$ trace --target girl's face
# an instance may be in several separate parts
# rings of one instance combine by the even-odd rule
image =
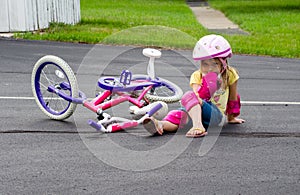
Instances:
[[[221,61],[217,58],[212,59],[202,60],[201,63],[200,68],[202,73],[206,74],[210,72],[214,72],[219,73],[221,72],[222,65]]]

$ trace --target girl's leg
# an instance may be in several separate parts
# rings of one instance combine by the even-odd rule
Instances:
[[[202,123],[202,109],[200,105],[201,104],[198,104],[194,106],[188,112],[192,121],[192,128],[187,132],[186,136],[189,137],[201,137],[206,135],[207,134],[204,127]],[[166,120],[160,121],[157,120],[152,117],[149,118],[144,120],[143,124],[146,130],[152,134],[158,133],[158,134],[162,135],[164,131],[169,132],[173,132],[178,130],[179,126],[179,125]],[[185,118],[183,121],[185,123],[189,122]]]
[[[172,132],[177,131],[179,126],[168,121],[160,121],[162,125],[163,131]]]
[[[202,109],[200,105],[201,104],[198,104],[194,106],[188,112],[192,120],[193,127],[192,125],[192,127],[186,134],[187,137],[198,137],[205,136],[207,134],[205,129],[202,123]]]
[[[191,118],[193,123],[193,127],[191,128],[200,128],[205,129],[202,123],[202,109],[200,105],[201,104],[198,104],[196,105],[190,109],[190,111],[188,112]]]
[[[157,134],[162,135],[164,131],[171,132],[177,131],[177,130],[179,126],[172,123],[168,121],[159,121],[152,117],[149,118],[144,120],[143,123],[144,128],[150,133],[153,134],[159,133]]]
[[[205,103],[205,102],[198,98],[193,91],[187,91],[183,96],[181,100],[181,103],[185,108],[188,112],[191,118],[193,125],[193,127],[187,132],[186,136],[189,137],[200,137],[206,135],[206,131],[202,123],[202,107]],[[164,119],[164,121],[158,121],[153,118],[149,118],[144,120],[143,124],[146,130],[153,134],[156,133],[162,134],[164,130],[165,131],[176,131],[178,128],[187,123],[187,115],[184,111],[176,110],[178,111],[174,110],[169,112],[167,116]]]

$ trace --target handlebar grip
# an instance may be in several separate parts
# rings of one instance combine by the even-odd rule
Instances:
[[[151,116],[155,113],[160,109],[162,108],[162,104],[160,103],[158,104],[151,109],[147,114],[150,116]]]
[[[94,128],[98,131],[100,131],[105,132],[103,128],[102,129],[102,125],[100,125],[94,121],[90,119],[89,118],[88,123],[89,125]]]

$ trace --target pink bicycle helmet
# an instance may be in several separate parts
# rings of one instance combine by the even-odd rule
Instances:
[[[231,57],[232,56],[232,52],[231,47],[227,40],[223,37],[219,35],[218,35],[210,34],[212,35],[207,35],[201,38],[196,44],[193,51],[193,58],[195,61],[209,59],[214,58],[218,58],[222,59],[222,61],[226,59],[227,57]]]

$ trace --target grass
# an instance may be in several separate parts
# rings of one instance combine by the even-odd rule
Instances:
[[[117,0],[81,0],[81,22],[75,26],[60,24],[51,24],[50,28],[40,32],[20,34],[17,36],[27,39],[39,39],[61,41],[67,41],[89,43],[124,44],[137,45],[153,45],[161,47],[174,48],[191,48],[200,36],[207,34],[207,31],[195,20],[194,15],[183,0]]]
[[[222,11],[229,18],[236,23],[243,29],[251,33],[251,36],[226,36],[226,37],[232,45],[236,53],[277,56],[283,57],[300,58],[300,0],[262,0],[258,1],[252,0],[225,0],[227,1],[219,0],[210,0],[209,2],[211,6]]]
[[[193,37],[188,34],[178,30],[179,29],[164,26],[152,25],[145,25],[143,26],[139,26],[130,28],[119,32],[105,38],[101,43],[110,44],[116,44],[137,45],[141,45],[154,47],[169,48],[192,48],[197,40],[197,39]]]
[[[197,22],[191,10],[189,9],[184,0],[81,0],[81,14],[82,18],[80,23],[74,26],[61,24],[51,24],[50,28],[39,32],[31,33],[17,34],[16,36],[21,38],[30,39],[79,42],[86,43],[95,43],[158,46],[156,47],[192,49],[196,41],[203,35],[210,33]],[[300,57],[300,0],[262,0],[258,1],[252,0],[208,0],[211,6],[224,12],[226,16],[236,23],[242,28],[251,34],[247,36],[243,35],[231,35],[221,34],[228,39],[232,46],[234,53],[275,56],[296,58]]]

